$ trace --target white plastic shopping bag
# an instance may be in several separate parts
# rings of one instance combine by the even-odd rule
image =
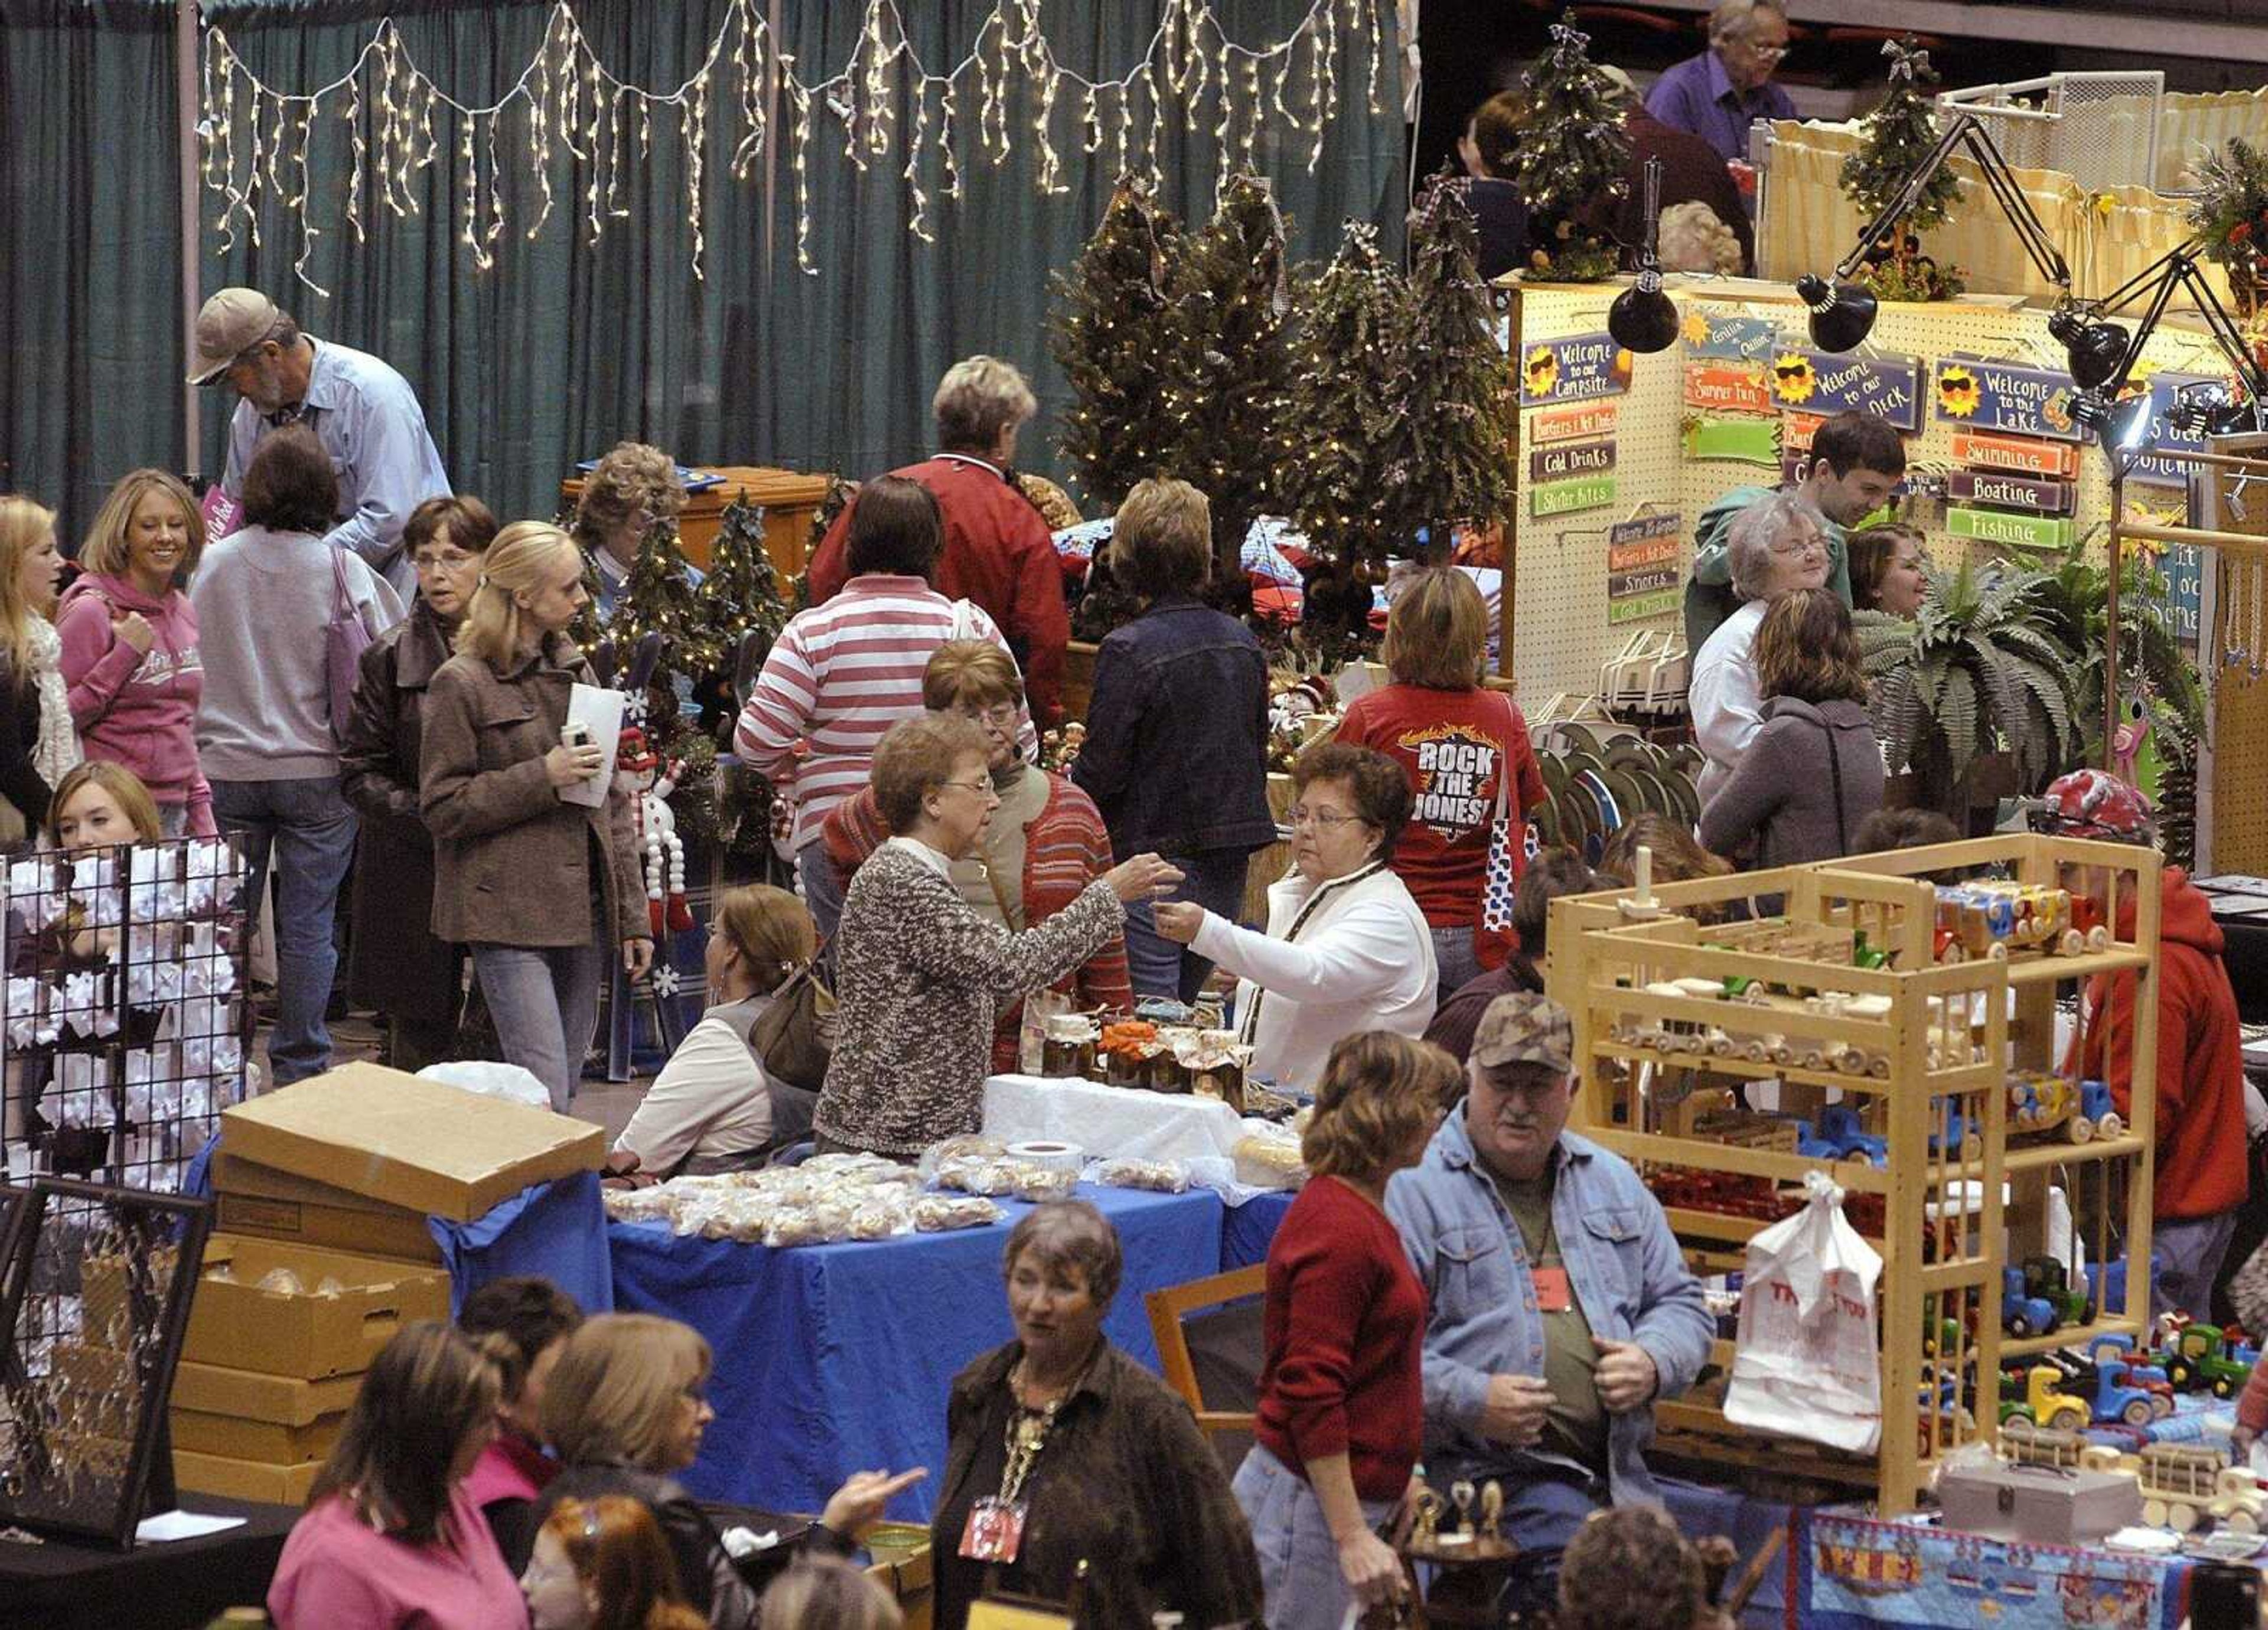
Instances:
[[[1734,1360],[1724,1409],[1728,1421],[1854,1452],[1871,1453],[1879,1444],[1881,1408],[1874,1293],[1882,1261],[1843,1214],[1843,1191],[1824,1175],[1815,1171],[1805,1177],[1809,1200],[1803,1211],[1754,1235],[1747,1249]]]

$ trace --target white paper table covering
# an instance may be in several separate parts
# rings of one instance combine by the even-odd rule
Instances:
[[[1241,1118],[1226,1105],[1214,1099],[1116,1088],[1079,1081],[1002,1073],[985,1081],[983,1132],[1003,1144],[1045,1139],[1076,1145],[1090,1157],[1169,1160],[1230,1157],[1245,1131]]]

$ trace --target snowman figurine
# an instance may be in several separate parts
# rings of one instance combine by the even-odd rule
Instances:
[[[658,942],[665,942],[664,932],[682,933],[696,926],[685,896],[685,849],[674,829],[674,817],[666,801],[676,784],[674,776],[682,766],[664,763],[656,756],[641,728],[630,725],[622,730],[616,758],[617,785],[632,801],[652,934]]]

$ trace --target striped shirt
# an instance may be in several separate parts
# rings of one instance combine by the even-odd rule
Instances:
[[[837,596],[791,619],[772,650],[735,729],[736,751],[797,808],[790,848],[798,852],[820,838],[822,820],[837,803],[866,785],[875,747],[892,725],[923,713],[923,672],[935,649],[952,637],[957,613],[969,636],[1007,647],[993,620],[972,602],[949,601],[918,578],[873,573],[853,577]],[[1020,706],[1021,739],[1028,759],[1037,745],[1028,713]]]

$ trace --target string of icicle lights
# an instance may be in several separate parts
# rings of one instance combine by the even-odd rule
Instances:
[[[311,153],[326,111],[345,122],[350,158],[343,209],[344,228],[363,242],[367,213],[419,214],[412,178],[444,158],[437,115],[455,118],[454,161],[463,173],[455,235],[480,270],[489,270],[512,210],[497,137],[507,122],[521,125],[533,189],[520,210],[528,239],[542,232],[558,202],[551,173],[562,148],[585,168],[578,210],[590,245],[629,212],[621,196],[624,173],[650,153],[659,113],[674,110],[695,277],[703,278],[704,161],[713,103],[738,125],[728,173],[744,181],[763,154],[776,104],[787,128],[799,268],[812,275],[809,153],[821,115],[836,121],[847,160],[862,173],[902,155],[911,233],[932,243],[934,201],[922,185],[924,154],[935,149],[946,200],[962,195],[961,143],[996,168],[1009,157],[1024,119],[1011,111],[1015,91],[1025,86],[1040,190],[1064,194],[1064,145],[1107,157],[1118,173],[1142,167],[1160,188],[1160,131],[1173,118],[1195,134],[1208,116],[1222,177],[1251,166],[1263,121],[1306,138],[1312,174],[1339,106],[1341,77],[1364,72],[1369,111],[1379,113],[1381,59],[1394,47],[1379,11],[1392,0],[1316,0],[1285,38],[1263,49],[1230,40],[1208,0],[1166,0],[1160,23],[1134,69],[1118,79],[1093,81],[1061,65],[1040,24],[1041,0],[999,0],[980,26],[970,52],[946,74],[932,72],[909,42],[895,0],[869,0],[851,58],[829,78],[806,84],[752,0],[733,0],[694,75],[666,92],[623,82],[602,63],[566,0],[559,0],[534,56],[496,103],[472,107],[447,94],[414,59],[392,18],[382,20],[345,74],[309,93],[280,91],[257,77],[218,26],[206,29],[200,127],[202,187],[220,199],[221,253],[234,247],[239,225],[256,247],[261,193],[291,214],[300,239],[294,272],[320,295],[307,262],[323,232],[311,218],[310,199],[335,190],[311,181]],[[364,136],[364,97],[376,106],[373,137]]]

